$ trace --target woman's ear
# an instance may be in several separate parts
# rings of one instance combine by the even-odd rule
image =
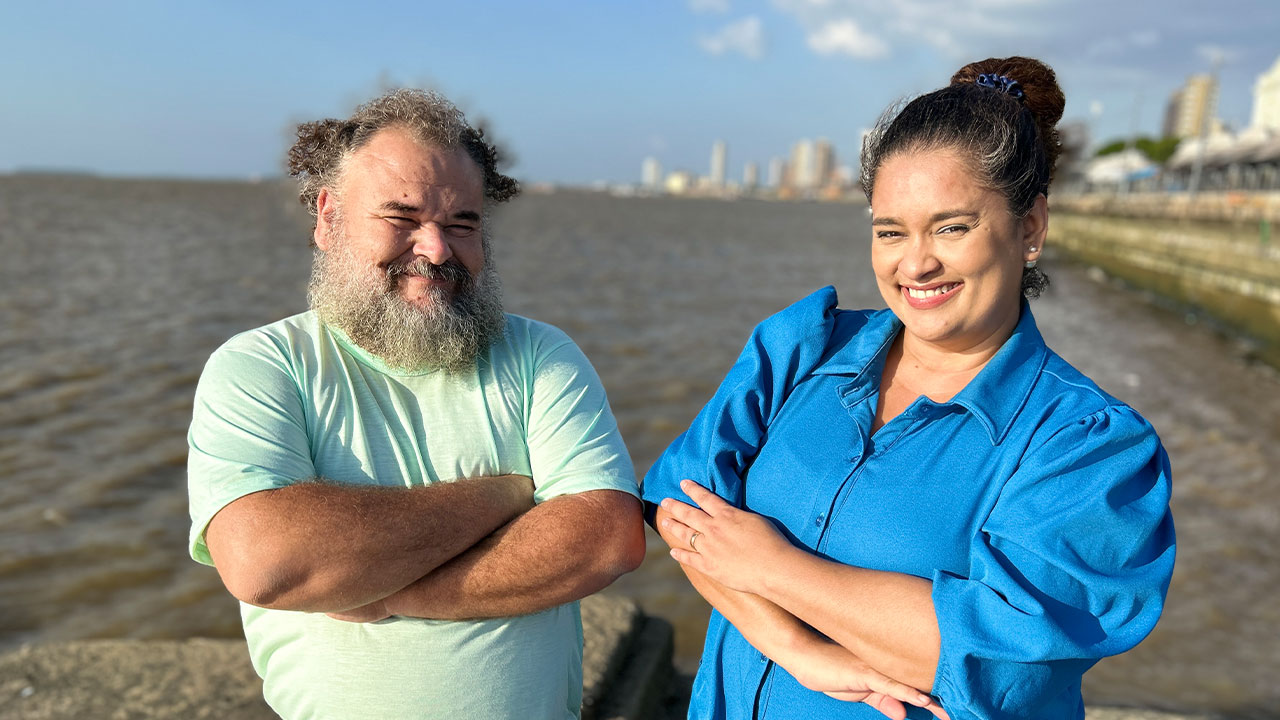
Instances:
[[[1022,220],[1021,225],[1022,234],[1021,239],[1025,262],[1035,262],[1043,250],[1044,244],[1047,238],[1048,222],[1048,214],[1047,199],[1044,194],[1039,194],[1035,200],[1032,208]]]

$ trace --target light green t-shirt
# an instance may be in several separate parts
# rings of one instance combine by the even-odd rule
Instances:
[[[537,502],[561,495],[608,488],[638,494],[634,471],[598,377],[581,351],[563,332],[546,324],[509,314],[506,337],[494,345],[469,374],[394,372],[309,312],[233,337],[212,355],[198,383],[189,438],[190,552],[196,561],[212,564],[203,536],[208,523],[221,508],[244,495],[318,477],[340,482],[413,487],[471,477],[518,473],[534,478]],[[364,625],[333,620],[323,614],[272,610],[241,604],[246,638],[269,705],[285,718],[381,719],[436,718],[576,718],[580,714],[582,633],[577,602],[527,616],[466,622],[397,618]]]

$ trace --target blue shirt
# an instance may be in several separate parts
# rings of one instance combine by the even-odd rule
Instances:
[[[729,502],[771,518],[796,545],[836,562],[928,578],[942,638],[933,693],[954,720],[997,718],[1084,718],[1081,675],[1099,659],[1130,649],[1150,632],[1159,616],[1175,562],[1168,459],[1153,428],[1135,411],[1107,394],[1045,346],[1026,303],[1013,334],[977,376],[947,403],[921,398],[873,434],[871,430],[886,353],[902,325],[889,311],[839,311],[834,290],[828,286],[760,324],[713,398],[649,471],[641,491],[647,504],[671,497],[689,502],[677,483],[690,477]],[[803,687],[788,673],[753,648],[723,616],[713,611],[689,710],[690,718],[884,718],[869,705],[838,701]],[[933,717],[919,708],[909,708],[911,718]]]

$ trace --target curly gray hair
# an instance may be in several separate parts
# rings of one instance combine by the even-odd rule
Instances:
[[[415,89],[396,89],[359,106],[348,120],[327,119],[298,125],[297,139],[287,156],[289,174],[298,180],[300,201],[314,217],[317,212],[317,198],[322,187],[337,188],[350,156],[380,130],[393,126],[406,128],[423,143],[450,150],[460,148],[477,163],[483,172],[484,194],[489,201],[502,202],[515,197],[520,191],[518,181],[498,171],[499,155],[495,146],[485,140],[483,130],[471,126],[457,107],[438,93]]]

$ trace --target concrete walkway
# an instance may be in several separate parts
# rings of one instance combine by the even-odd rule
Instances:
[[[176,641],[101,640],[23,647],[0,656],[0,720],[273,720],[277,717],[262,699],[262,683],[253,670],[243,640],[195,639]],[[664,703],[672,676],[672,627],[664,620],[644,616],[630,599],[598,595],[582,602],[584,633],[584,720],[635,720],[665,715]]]
[[[195,639],[178,641],[99,640],[25,647],[0,655],[0,720],[273,720],[276,716],[261,699],[262,683],[252,669],[243,640]],[[685,715],[689,678],[672,674],[672,626],[663,619],[645,616],[630,599],[597,595],[582,602],[584,633],[584,695],[583,720],[674,720]],[[1090,708],[1087,720],[1211,720],[1208,716],[1175,715],[1137,710]]]

